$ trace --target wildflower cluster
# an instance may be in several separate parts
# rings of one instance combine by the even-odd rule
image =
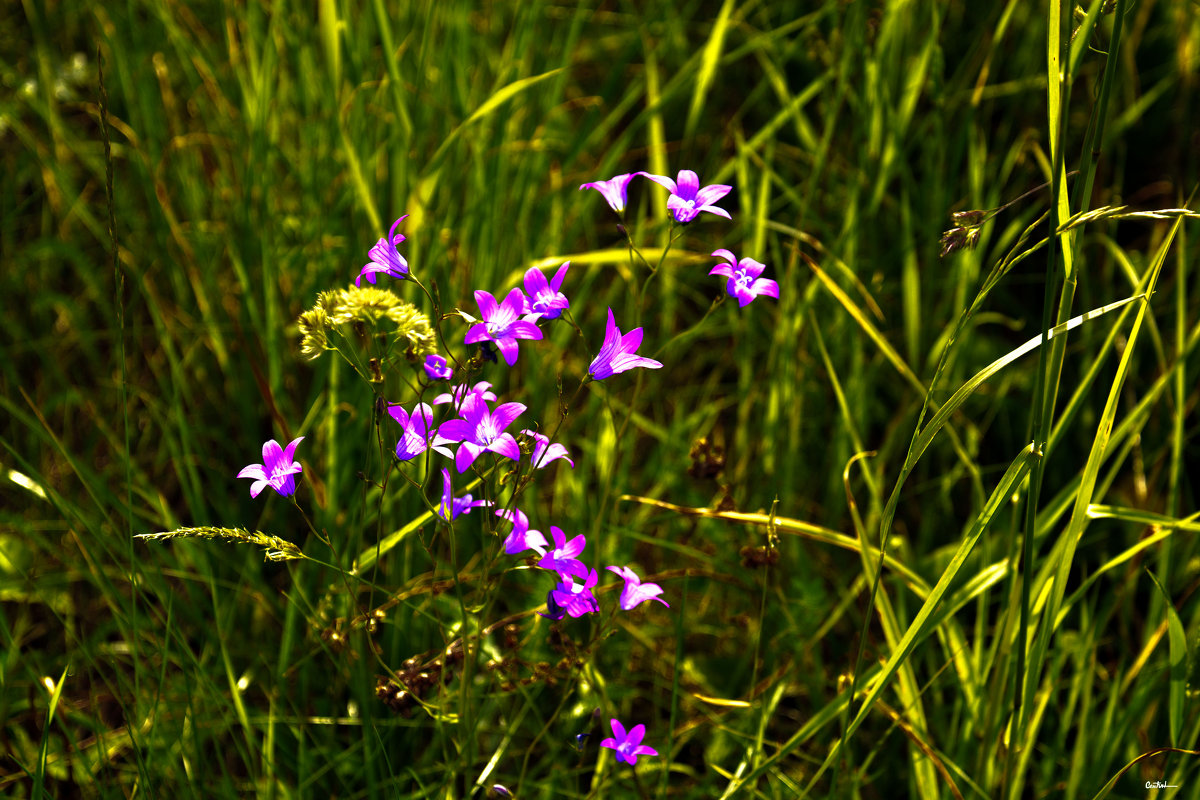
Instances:
[[[557,461],[576,467],[567,445],[555,440],[567,408],[550,428],[534,421],[517,424],[530,409],[524,402],[501,400],[488,380],[471,381],[488,361],[515,366],[522,346],[544,341],[550,325],[567,324],[578,331],[566,289],[571,262],[563,262],[550,277],[535,266],[524,273],[521,285],[493,294],[491,287],[472,291],[479,318],[458,309],[447,315],[398,248],[407,238],[398,231],[404,215],[368,251],[369,260],[349,288],[321,293],[315,306],[300,316],[301,351],[314,359],[326,350],[336,351],[368,382],[375,396],[373,418],[383,446],[395,456],[383,469],[402,473],[400,485],[418,488],[432,518],[451,532],[476,508],[488,529],[503,521],[510,529],[497,537],[494,557],[520,557],[546,575],[545,610],[538,614],[558,624],[601,612],[596,590],[605,571],[623,582],[609,619],[653,600],[669,610],[662,585],[643,580],[630,565],[607,565],[601,570],[584,562],[587,537],[548,523],[546,533],[532,528],[530,515],[517,504],[536,476],[546,474]],[[684,169],[674,179],[637,171],[580,186],[596,190],[624,221],[628,186],[639,175],[667,190],[671,229],[692,223],[703,213],[731,219],[730,213],[717,205],[733,188],[722,184],[702,186],[695,172]],[[644,339],[642,326],[620,328],[613,308],[608,308],[603,340],[585,370],[578,366],[579,389],[637,368],[662,369],[662,362],[638,353]],[[250,496],[257,498],[267,486],[296,503],[296,477],[305,470],[295,457],[302,435],[283,448],[273,439],[262,445],[262,463],[246,465],[236,476],[251,479]],[[776,281],[761,277],[766,265],[721,247],[711,254],[722,261],[708,272],[726,279],[726,292],[743,307],[758,297],[780,297]],[[634,766],[638,757],[659,755],[643,743],[647,727],[639,723],[627,730],[616,718],[609,720],[613,735],[599,742],[622,762]],[[419,671],[408,675],[402,688],[385,686],[380,697],[396,708],[428,683]],[[449,342],[439,323],[457,315],[468,322],[456,348],[438,353],[437,341]],[[434,307],[430,318],[393,292],[398,283],[414,286]],[[398,373],[419,396],[396,403],[389,376]],[[310,530],[336,553],[336,539],[310,525]],[[263,539],[286,557],[292,557],[289,542]],[[457,657],[464,658],[472,649],[460,641]],[[475,482],[455,490],[455,480]],[[329,635],[344,643],[340,630]]]
[[[610,207],[623,219],[627,202],[627,187],[634,177],[642,176],[669,190],[667,206],[674,222],[683,225],[691,223],[703,212],[731,219],[730,213],[715,204],[731,191],[732,186],[717,184],[701,187],[698,176],[694,171],[685,169],[679,172],[676,179],[644,172],[622,174],[608,180],[581,184],[580,190],[591,188],[599,191]],[[740,260],[730,251],[722,248],[712,252],[712,256],[724,259],[727,263],[714,266],[708,274],[727,277],[727,294],[738,300],[742,308],[758,296],[780,297],[776,280],[760,277],[765,268],[764,264],[748,257]]]

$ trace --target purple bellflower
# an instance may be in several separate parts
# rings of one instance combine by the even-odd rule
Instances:
[[[474,295],[484,321],[473,325],[468,331],[464,341],[468,344],[486,341],[495,343],[508,366],[514,365],[518,356],[517,339],[543,339],[543,333],[533,322],[517,319],[523,312],[527,301],[521,288],[513,288],[500,305],[488,291],[476,290]]]
[[[470,492],[458,498],[453,496],[451,476],[448,469],[443,468],[443,492],[441,501],[437,508],[437,514],[443,519],[449,521],[454,519],[476,507],[493,505],[492,501],[484,500],[474,500]]]
[[[588,568],[576,558],[586,546],[586,539],[583,534],[579,534],[568,543],[564,532],[556,526],[551,525],[550,531],[554,541],[554,549],[543,555],[538,564],[539,568],[557,572],[562,579],[567,580],[573,575],[580,577],[587,577],[589,573]]]
[[[591,188],[599,191],[606,202],[617,214],[623,216],[627,202],[627,188],[632,179],[642,172],[618,175],[608,180],[585,183],[580,186],[580,190]]]
[[[539,469],[546,467],[549,463],[557,459],[564,459],[574,468],[574,463],[565,447],[558,443],[550,444],[548,437],[530,429],[524,429],[520,432],[534,440],[532,455],[532,464]]]
[[[453,373],[453,369],[449,367],[445,358],[436,354],[431,354],[426,356],[423,366],[426,373],[431,380],[451,380]]]
[[[455,463],[459,473],[465,472],[482,452],[490,451],[519,462],[521,451],[513,436],[505,431],[526,408],[523,403],[504,403],[492,411],[481,395],[472,393],[463,400],[460,412],[461,418],[447,421],[441,424],[435,446],[456,442],[462,442],[455,455]]]
[[[408,278],[409,268],[407,261],[398,251],[396,246],[405,240],[405,235],[395,233],[397,226],[409,215],[404,215],[395,221],[391,227],[387,238],[380,238],[374,246],[369,250],[370,262],[363,267],[355,282],[357,286],[361,286],[361,278],[365,277],[374,286],[377,273],[382,273],[398,280],[404,280]]]
[[[496,510],[496,515],[511,522],[513,526],[513,530],[505,540],[505,552],[510,555],[516,555],[527,550],[535,550],[540,557],[544,555],[549,546],[543,534],[536,530],[529,530],[529,520],[526,514],[519,509],[515,508],[511,511],[504,509]]]
[[[527,298],[524,320],[535,323],[542,319],[554,319],[560,316],[563,310],[569,308],[569,300],[559,291],[570,265],[569,261],[563,263],[549,282],[540,269],[533,267],[526,272],[524,278],[524,285]]]
[[[610,721],[614,737],[602,740],[599,746],[611,748],[616,752],[617,761],[623,761],[631,765],[636,764],[636,760],[639,755],[658,755],[657,751],[647,746],[641,744],[645,734],[645,727],[642,723],[635,726],[627,732],[622,724],[615,718]]]
[[[432,409],[427,403],[419,403],[410,415],[398,404],[389,406],[388,412],[402,428],[403,432],[397,444],[395,452],[398,459],[402,461],[408,461],[430,448],[430,433],[437,433],[432,427]],[[444,455],[451,456],[450,452],[435,438],[433,448]]]
[[[691,170],[679,170],[677,180],[644,172],[638,173],[668,189],[671,193],[667,206],[678,223],[686,224],[694,220],[702,211],[714,214],[730,219],[730,213],[713,204],[730,192],[732,187],[728,185],[712,185],[701,188],[697,174]]]
[[[643,367],[657,369],[663,366],[660,362],[634,354],[642,342],[643,329],[638,327],[623,335],[617,327],[611,308],[609,308],[605,338],[601,350],[589,366],[588,373],[593,380],[600,380],[636,367]]]
[[[237,478],[250,478],[255,480],[250,489],[251,498],[255,498],[269,485],[281,496],[292,496],[295,491],[294,475],[303,471],[302,465],[293,460],[296,447],[305,437],[301,436],[290,442],[286,449],[281,447],[275,440],[268,440],[262,447],[263,463],[247,465],[238,473]]]
[[[668,607],[668,603],[658,597],[664,590],[657,583],[642,583],[638,575],[629,567],[608,566],[606,569],[615,573],[626,582],[620,598],[620,605],[623,610],[628,611],[648,600],[654,600]]]
[[[738,261],[732,252],[726,249],[719,249],[711,255],[727,260],[728,264],[720,264],[711,269],[709,275],[719,275],[728,278],[727,289],[729,295],[737,299],[740,307],[744,307],[759,295],[779,298],[779,288],[776,281],[759,277],[766,266],[751,258],[744,258]]]
[[[491,390],[491,382],[481,381],[468,390],[464,383],[454,387],[452,392],[442,393],[433,398],[432,403],[436,405],[451,403],[457,404],[463,400],[465,394],[479,394],[484,400],[497,401],[497,396]]]
[[[575,618],[591,613],[598,612],[599,607],[591,590],[599,580],[596,570],[585,571],[586,578],[584,584],[576,584],[570,576],[566,576],[556,587],[549,592],[547,598],[548,614],[540,614],[554,620],[561,620],[565,614]]]

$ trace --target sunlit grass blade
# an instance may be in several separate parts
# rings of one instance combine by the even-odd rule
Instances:
[[[735,5],[735,0],[724,0],[703,50],[699,67],[684,129],[684,137],[691,137],[694,133],[709,94],[713,80],[719,68],[726,34],[729,26],[731,15]]]
[[[47,677],[43,680],[46,688],[50,690],[49,702],[46,714],[42,737],[39,749],[38,760],[33,777],[32,797],[42,797],[46,777],[49,748],[55,715],[66,681],[70,668],[68,664],[56,682]]]
[[[1165,753],[1176,753],[1193,756],[1200,756],[1200,750],[1192,750],[1173,747],[1161,747],[1142,753],[1130,761],[1120,770],[1093,796],[1091,800],[1102,800],[1109,795],[1116,786],[1117,782],[1130,770],[1140,762]]]
[[[1063,534],[1063,545],[1059,551],[1049,589],[1049,597],[1039,621],[1035,638],[1031,646],[1026,674],[1021,677],[1029,694],[1036,685],[1048,652],[1050,639],[1054,632],[1076,550],[1088,520],[1087,511],[1091,504],[1097,479],[1110,440],[1123,386],[1131,367],[1139,332],[1150,308],[1146,300],[1136,315],[1098,423],[1097,431],[1084,468],[1067,529]],[[1179,217],[1161,244],[1147,272],[1145,284],[1145,297],[1152,296],[1171,244],[1183,221]],[[1033,742],[1020,742],[1022,749],[1031,749]]]
[[[1015,361],[1040,347],[1043,339],[1039,336],[1031,339],[987,366],[958,388],[952,396],[937,411],[915,441],[910,456],[913,463],[921,457],[938,432],[969,396],[988,380]],[[1135,295],[1081,314],[1062,324],[1051,329],[1046,339],[1051,340],[1077,328],[1085,322],[1098,318],[1144,296]]]
[[[941,575],[899,643],[888,656],[887,663],[879,679],[872,687],[849,726],[846,736],[852,736],[865,718],[872,705],[886,687],[888,681],[908,657],[917,640],[925,631],[925,627],[932,614],[981,537],[989,528],[992,518],[1002,505],[1010,499],[1013,490],[1025,476],[1037,456],[1030,445],[1013,461],[979,513],[948,566]]]
[[[565,68],[557,68],[540,74],[518,79],[507,84],[495,92],[476,108],[463,122],[456,126],[444,140],[429,161],[425,171],[426,173],[439,169],[449,148],[475,122],[494,113],[505,103],[539,83],[560,73]]]
[[[925,386],[891,344],[875,325],[850,297],[813,260],[804,257],[810,268],[825,287],[852,317],[856,323],[879,349],[900,375],[918,393],[923,396],[927,390]]]

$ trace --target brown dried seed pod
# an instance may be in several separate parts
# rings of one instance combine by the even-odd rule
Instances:
[[[701,437],[695,441],[690,451],[689,456],[691,462],[687,470],[689,476],[699,479],[711,479],[720,474],[725,465],[725,456],[723,448],[710,442],[707,438]]]
[[[751,546],[745,546],[738,552],[742,559],[742,566],[752,568],[756,568],[775,564],[778,560],[780,556],[780,551],[776,548],[764,546],[757,547]]]
[[[519,645],[519,627],[514,623],[510,623],[504,627],[504,648],[508,650],[515,650]]]

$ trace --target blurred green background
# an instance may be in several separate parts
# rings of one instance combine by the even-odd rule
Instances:
[[[1073,314],[1123,299],[1165,257],[1133,355],[1120,367],[1140,301],[1078,328],[1067,341],[1029,571],[1043,590],[1071,535],[1068,519],[1104,420],[1117,424],[1069,573],[1062,619],[1043,666],[1018,654],[1021,603],[1041,631],[1047,593],[1023,600],[1012,568],[1026,522],[1021,501],[1003,504],[903,668],[834,759],[860,642],[866,647],[855,688],[868,688],[1030,435],[1039,355],[1028,355],[983,383],[903,483],[888,544],[890,568],[872,602],[873,547],[939,358],[953,344],[930,396],[941,405],[973,374],[1041,332],[1046,250],[1016,261],[956,336],[955,327],[994,266],[1047,236],[1045,187],[985,223],[977,248],[938,258],[950,211],[995,208],[1050,180],[1055,141],[1065,170],[1087,169],[1086,132],[1104,122],[1092,193],[1071,212],[1125,204],[1137,210],[1183,207],[1198,182],[1200,7],[1194,2],[1056,4],[935,2],[432,3],[25,2],[0,5],[0,445],[0,794],[15,797],[468,797],[501,783],[519,797],[1098,797],[1146,797],[1145,781],[1164,780],[1185,798],[1200,781],[1193,756],[1164,752],[1124,767],[1157,747],[1189,748],[1200,734],[1192,687],[1200,578],[1194,511],[1197,295],[1195,222],[1099,221],[1076,234]],[[617,376],[586,390],[560,433],[577,463],[546,469],[525,502],[536,524],[589,534],[588,564],[633,564],[672,603],[619,616],[611,629],[585,619],[554,629],[533,615],[548,586],[530,570],[489,576],[478,515],[463,519],[455,554],[431,523],[399,539],[363,583],[314,562],[264,563],[260,549],[218,541],[145,542],[132,535],[206,525],[264,530],[343,568],[426,509],[413,489],[378,496],[359,475],[380,475],[369,389],[331,355],[304,360],[295,321],[321,291],[350,284],[375,240],[403,213],[408,263],[446,307],[474,313],[473,289],[505,293],[529,266],[573,262],[565,288],[583,336],[563,324],[482,376],[548,429],[599,347],[609,306],[624,331],[638,322],[662,371]],[[683,231],[639,308],[644,268],[630,262],[610,211],[583,183],[639,170],[674,176],[683,167],[735,189],[723,203],[733,222],[706,215]],[[425,698],[437,711],[381,703],[376,682],[509,615],[521,615],[509,634],[490,630],[466,676],[450,668]],[[304,435],[300,500],[337,552],[312,539],[295,508],[270,492],[253,501],[236,474],[268,440]],[[765,262],[781,298],[722,304],[694,330],[725,281],[706,275],[720,246]],[[640,178],[630,186],[630,232],[652,253],[666,243],[665,191]],[[612,717],[644,725],[660,757],[639,759],[636,774],[596,747]],[[1071,80],[1059,130],[1048,99],[1048,29],[1059,19]],[[709,518],[625,499],[624,495],[761,516]],[[1033,687],[1017,735],[1008,728],[1018,681]],[[102,134],[98,52],[103,64],[111,161]],[[461,359],[463,322],[451,317],[442,330]],[[719,447],[724,461],[706,473],[699,439]],[[347,621],[370,607],[384,608],[372,631]],[[411,284],[389,284],[399,296],[431,310]],[[810,527],[765,525],[769,510]],[[398,379],[388,399],[412,401]]]

